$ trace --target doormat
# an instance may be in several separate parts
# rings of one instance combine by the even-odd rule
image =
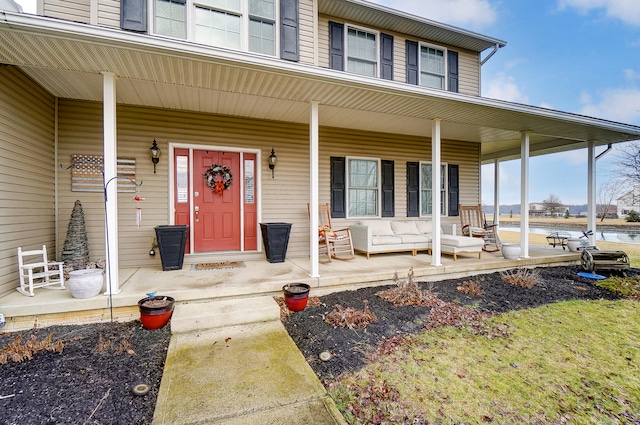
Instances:
[[[194,265],[194,268],[196,271],[209,270],[227,269],[234,268],[244,268],[246,264],[242,261],[226,261],[222,262],[217,262],[199,263]]]

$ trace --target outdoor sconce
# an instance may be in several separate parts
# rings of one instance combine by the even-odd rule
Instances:
[[[161,150],[157,145],[155,138],[154,138],[152,147],[149,149],[149,153],[154,167],[154,175],[156,172],[156,165],[158,164],[161,154]]]
[[[272,178],[274,178],[274,170],[277,163],[277,156],[276,156],[273,148],[272,147],[271,153],[268,159],[268,162],[269,168],[272,172]]]

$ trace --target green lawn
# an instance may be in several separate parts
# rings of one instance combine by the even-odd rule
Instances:
[[[491,321],[508,329],[509,336],[489,337],[485,335],[474,335],[470,330],[447,327],[424,332],[405,341],[394,354],[384,356],[357,373],[347,375],[330,386],[329,391],[349,423],[436,423],[440,424],[481,423],[512,424],[524,423],[553,424],[631,424],[640,422],[640,303],[624,299],[620,301],[576,301],[557,303],[534,309],[514,312],[494,317]]]

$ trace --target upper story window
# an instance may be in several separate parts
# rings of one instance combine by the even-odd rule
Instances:
[[[393,80],[393,36],[375,31],[351,25],[329,21],[329,65],[331,69],[350,72],[371,77],[377,77],[389,80]]]
[[[445,90],[446,88],[446,60],[445,62],[446,53],[444,49],[434,47],[425,45],[421,45],[420,54],[420,85],[427,87]]]
[[[426,44],[411,40],[406,40],[406,82],[409,84],[420,85],[426,87],[457,92],[459,91],[459,56],[458,52],[440,47]]]
[[[347,158],[347,195],[348,217],[379,217],[380,183],[380,160],[371,158],[352,158]]]
[[[154,33],[178,38],[189,39],[205,44],[239,50],[246,50],[252,52],[275,56],[277,49],[277,15],[278,11],[274,0],[155,0],[154,15]]]
[[[347,61],[347,71],[358,74],[369,76],[376,77],[378,73],[378,52],[377,33],[363,29],[347,26],[347,47],[346,51]]]

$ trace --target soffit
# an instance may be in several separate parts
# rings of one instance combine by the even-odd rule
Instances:
[[[504,47],[507,43],[501,40],[410,14],[361,0],[318,0],[319,13],[340,18],[347,21],[356,22],[378,29],[393,31],[398,31],[418,39],[428,40],[477,52],[481,52],[495,46]]]
[[[518,158],[521,131],[530,131],[532,155],[565,150],[586,146],[585,140],[592,140],[598,145],[640,139],[640,127],[632,126],[539,108],[434,90],[282,61],[184,43],[167,43],[155,37],[126,34],[126,40],[121,31],[96,30],[92,27],[75,24],[45,31],[39,25],[37,31],[5,27],[0,20],[0,62],[18,66],[36,82],[57,97],[95,101],[102,101],[102,70],[117,74],[117,102],[121,104],[184,110],[308,124],[310,102],[320,103],[320,124],[326,126],[409,135],[430,138],[433,118],[442,119],[442,138],[480,143],[483,160]],[[90,37],[85,33],[87,28],[93,29]]]

